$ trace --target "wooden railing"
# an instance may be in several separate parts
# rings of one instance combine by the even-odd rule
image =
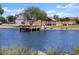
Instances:
[[[29,25],[21,25],[18,27],[23,28],[40,28],[40,25],[31,25],[33,26]]]

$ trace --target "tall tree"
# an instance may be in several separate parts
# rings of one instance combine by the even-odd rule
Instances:
[[[23,12],[24,16],[25,19],[34,21],[35,20],[45,20],[47,16],[46,12],[42,10],[38,9],[40,8],[34,7],[29,7],[23,10],[25,11]],[[32,21],[31,23],[33,23]]]
[[[4,12],[4,10],[0,4],[0,14],[1,16]]]

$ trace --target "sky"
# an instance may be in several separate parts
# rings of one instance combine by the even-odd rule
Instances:
[[[51,17],[56,14],[57,15],[59,15],[59,17],[79,17],[79,4],[77,3],[3,3],[1,4],[4,10],[4,12],[3,16],[6,17],[9,15],[13,15],[18,14],[22,12],[23,12],[24,8],[30,7],[34,6],[32,7],[36,7],[40,8],[40,9],[45,11],[49,17]]]

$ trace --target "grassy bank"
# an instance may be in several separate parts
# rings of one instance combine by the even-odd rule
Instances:
[[[53,49],[49,49],[43,52],[41,51],[37,51],[32,49],[22,48],[0,48],[0,55],[61,55],[66,54],[61,52],[60,52]]]
[[[43,51],[37,51],[33,49],[21,48],[20,46],[19,48],[17,47],[13,48],[0,48],[0,55],[75,55],[79,54],[79,48],[78,48],[73,51],[75,53],[70,54],[65,51],[61,51],[54,49],[49,49],[45,51],[41,52]]]
[[[51,48],[44,51],[39,51],[29,48],[16,47],[11,47],[13,48],[0,48],[0,55],[79,55],[79,48],[76,48],[70,53],[66,51],[59,51],[61,50]]]
[[[74,29],[75,28],[79,28],[79,26],[77,25],[72,25],[68,26],[49,26],[49,28],[62,28],[67,29],[65,28],[70,28]]]
[[[18,48],[14,47],[16,48],[0,48],[0,55],[37,55],[37,51],[36,51],[32,49],[23,48],[19,47],[20,48],[16,47]]]

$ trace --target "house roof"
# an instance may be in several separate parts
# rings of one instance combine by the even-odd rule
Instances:
[[[57,21],[52,17],[47,17],[47,20],[50,21]]]

